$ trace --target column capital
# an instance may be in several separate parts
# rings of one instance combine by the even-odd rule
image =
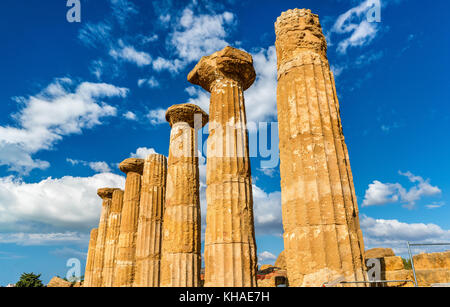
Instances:
[[[119,190],[115,188],[102,188],[97,190],[97,195],[104,200],[112,199],[112,196],[115,190]]]
[[[231,79],[240,82],[244,90],[247,90],[254,82],[256,78],[256,74],[253,65],[253,60],[251,55],[241,50],[229,46],[209,56],[202,57],[200,61],[188,75],[188,81],[194,84],[199,85],[209,92],[211,92],[214,82],[221,79]]]
[[[166,115],[166,119],[173,128],[174,123],[175,124],[179,122],[184,122],[189,124],[193,128],[195,128],[195,124],[194,122],[196,113],[202,115],[202,128],[209,122],[209,117],[207,113],[202,110],[199,106],[192,104],[179,104],[171,107],[167,110]]]
[[[129,158],[120,163],[119,168],[120,170],[126,174],[130,172],[135,172],[140,174],[141,176],[143,173],[143,169],[145,161],[144,159],[130,158]]]
[[[293,60],[303,51],[309,51],[316,52],[326,59],[327,47],[326,39],[323,33],[319,19],[318,15],[311,13],[311,10],[305,9],[294,9],[282,13],[275,23],[276,41],[276,45],[278,53],[278,65],[280,65]]]

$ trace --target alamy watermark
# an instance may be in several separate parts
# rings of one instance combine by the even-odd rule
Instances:
[[[73,23],[75,22],[80,23],[81,21],[81,5],[80,0],[67,0],[67,2],[66,6],[71,8],[67,11],[66,18],[69,23]]]
[[[76,282],[80,282],[81,280],[81,263],[79,259],[75,258],[70,258],[66,263],[66,267],[70,268],[67,272],[66,276],[66,280],[73,283]]]
[[[367,20],[367,22],[372,23],[377,22],[375,23],[380,23],[381,21],[381,1],[379,0],[371,0],[368,2],[368,6],[370,6],[370,8],[367,12],[366,16]]]

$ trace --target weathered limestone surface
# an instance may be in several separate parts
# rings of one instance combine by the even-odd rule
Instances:
[[[104,264],[105,254],[105,247],[107,231],[108,224],[108,220],[110,213],[112,201],[112,196],[115,189],[107,188],[99,189],[97,195],[101,197],[103,201],[101,214],[99,223],[98,228],[98,232],[96,244],[94,262],[94,266],[92,278],[92,287],[101,287],[102,285]]]
[[[68,281],[62,279],[58,277],[53,277],[48,284],[47,287],[52,288],[67,288],[72,287],[72,283]]]
[[[119,236],[120,229],[121,215],[123,204],[123,200],[124,192],[118,189],[113,192],[112,199],[110,214],[108,220],[108,225],[107,229],[105,251],[104,264],[102,286],[105,287],[113,287],[114,271],[114,266]]]
[[[166,202],[164,214],[163,237],[161,265],[161,287],[198,287],[200,282],[201,260],[201,219],[199,189],[199,173],[197,141],[197,128],[201,128],[208,122],[208,115],[198,106],[190,104],[174,105],[166,112],[166,118],[172,127],[169,152]],[[194,118],[197,113],[199,117],[199,127],[194,124]]]
[[[165,198],[167,170],[167,159],[162,155],[155,154],[147,157],[144,167],[139,214],[139,221],[137,234],[136,257],[136,273],[134,283],[134,287],[158,287],[160,282],[161,235]]]
[[[207,153],[207,223],[205,241],[205,287],[251,287],[256,286],[257,261],[254,228],[252,184],[248,145],[248,135],[244,99],[244,93],[253,83],[256,76],[251,55],[231,47],[227,47],[222,50],[202,59],[188,76],[188,81],[194,84],[199,85],[211,93],[209,134]]]
[[[120,231],[114,269],[114,276],[113,287],[132,287],[134,281],[136,257],[136,242],[138,223],[141,186],[141,178],[143,171],[144,163],[144,159],[127,159],[121,163],[119,167],[121,171],[127,174],[124,193],[122,214],[121,216]]]
[[[286,270],[286,266],[285,251],[282,251],[279,255],[275,263],[275,267],[277,267],[283,270]]]
[[[305,9],[295,9],[282,13],[275,25],[278,62],[278,90],[277,97],[280,143],[282,203],[285,250],[289,282],[291,286],[318,286],[344,276],[347,281],[366,281],[364,265],[364,247],[359,222],[359,216],[347,148],[344,140],[334,79],[326,55],[327,47],[318,16]]]
[[[450,269],[450,251],[440,253],[420,254],[413,257],[414,261],[415,268],[419,270],[442,269]]]
[[[86,263],[85,276],[84,283],[84,287],[92,287],[92,281],[94,266],[95,253],[97,237],[98,235],[98,229],[93,229],[90,234],[90,239]]]
[[[375,248],[365,251],[365,257],[366,259],[375,258],[392,257],[396,255],[395,254],[393,250],[389,248]]]

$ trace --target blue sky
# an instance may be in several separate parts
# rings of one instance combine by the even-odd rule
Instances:
[[[256,0],[203,1],[81,0],[81,23],[68,23],[66,1],[48,0],[33,4],[25,0],[3,0],[0,4],[0,29],[4,42],[0,54],[0,285],[16,282],[22,272],[42,273],[45,283],[54,275],[66,276],[66,260],[78,257],[84,266],[90,229],[96,227],[102,202],[96,195],[96,188],[123,185],[125,180],[116,165],[127,157],[141,157],[153,152],[167,155],[170,128],[163,118],[164,110],[173,104],[195,102],[207,110],[209,97],[203,90],[188,83],[185,77],[201,57],[231,44],[253,54],[258,80],[246,93],[247,115],[251,123],[276,122],[276,64],[274,22],[283,11],[293,8],[308,8],[319,15],[329,44],[328,58],[335,73],[345,135],[349,151],[361,215],[361,223],[367,247],[393,247],[398,254],[405,254],[405,241],[434,242],[450,241],[450,197],[449,164],[450,99],[448,19],[445,14],[450,8],[447,1],[381,1],[381,22],[368,23],[366,15],[374,0],[282,1]],[[260,263],[272,263],[283,248],[278,164],[274,169],[261,169],[261,157],[252,158],[252,173],[254,180],[255,219]],[[205,214],[205,187],[202,183],[202,209]],[[204,158],[200,167],[204,184]]]

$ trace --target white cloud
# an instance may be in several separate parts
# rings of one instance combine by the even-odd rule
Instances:
[[[282,220],[281,201],[281,192],[266,193],[263,189],[259,187],[254,184],[253,187],[254,216],[255,220],[255,231],[257,235],[270,235],[281,236],[283,232]]]
[[[109,173],[103,173],[88,177],[76,177],[68,176],[57,179],[49,178],[36,183],[27,183],[20,179],[11,176],[0,178],[0,232],[42,233],[44,229],[51,233],[71,231],[87,231],[97,225],[101,209],[101,200],[97,195],[97,189],[106,187],[117,188],[124,188],[125,177]]]
[[[348,47],[360,47],[369,44],[376,36],[379,30],[379,23],[375,22],[368,22],[367,16],[369,12],[374,6],[377,0],[365,0],[357,6],[352,8],[343,14],[339,16],[332,29],[333,32],[343,35],[344,34],[350,34],[350,36],[339,42],[337,49],[339,53],[346,54]]]
[[[277,169],[275,168],[261,168],[257,170],[261,172],[265,175],[272,178],[275,176]]]
[[[66,161],[73,165],[78,165],[80,164],[84,166],[88,166],[90,168],[94,171],[100,173],[106,173],[111,172],[111,168],[109,167],[108,163],[102,161],[98,162],[91,162],[79,160],[76,160],[68,158],[67,157]]]
[[[177,56],[188,63],[198,60],[204,55],[208,55],[227,46],[228,44],[224,39],[228,36],[225,27],[233,24],[234,20],[234,15],[228,11],[221,14],[209,15],[204,14],[196,15],[194,13],[190,8],[186,8],[183,12],[174,31],[171,36],[170,41],[171,45],[176,49]]]
[[[434,224],[412,223],[410,224],[394,220],[375,219],[362,215],[360,224],[363,232],[366,249],[381,247],[393,248],[397,254],[405,254],[407,250],[406,245],[407,242],[422,243],[446,243],[450,241],[450,230],[444,230],[439,226]],[[431,252],[429,248],[427,252]]]
[[[65,247],[61,247],[63,248],[58,248],[54,250],[50,251],[51,254],[65,258],[70,258],[77,257],[82,259],[86,259],[87,255],[87,253],[76,249]]]
[[[138,51],[132,46],[126,45],[120,40],[118,47],[111,49],[109,53],[114,59],[119,60],[124,60],[122,61],[133,63],[140,67],[150,65],[152,60],[151,56],[147,52]]]
[[[136,153],[132,153],[129,155],[133,158],[136,158],[145,159],[150,155],[158,153],[152,148],[141,147],[136,150]]]
[[[184,9],[179,17],[175,20],[169,15],[161,16],[161,22],[165,24],[171,23],[173,30],[168,36],[167,45],[168,49],[173,52],[173,57],[169,59],[161,57],[158,57],[153,63],[153,69],[157,71],[167,70],[172,73],[177,73],[187,65],[198,60],[203,56],[209,55],[223,48],[229,44],[226,40],[229,34],[227,30],[235,25],[235,17],[233,13],[229,12],[224,12],[220,14],[213,13],[209,14],[194,14],[194,5],[190,4]]]
[[[172,73],[177,73],[186,65],[182,61],[178,59],[174,59],[170,60],[160,57],[159,57],[153,61],[152,65],[154,70],[158,72],[160,72],[166,70]]]
[[[404,203],[406,208],[412,209],[421,198],[427,196],[435,196],[441,194],[441,190],[437,186],[433,186],[429,183],[429,179],[425,181],[422,177],[414,175],[410,172],[403,173],[399,171],[399,174],[408,178],[411,183],[417,184],[408,190],[398,183],[393,184],[389,183],[383,183],[379,181],[374,181],[366,191],[364,200],[362,206],[364,207],[380,205],[386,205],[384,204],[399,202]]]
[[[138,85],[139,87],[143,87],[144,85],[150,88],[156,88],[160,86],[160,84],[158,80],[155,77],[151,76],[153,77],[140,79],[138,81]]]
[[[84,129],[89,129],[101,124],[102,118],[116,115],[116,108],[104,103],[101,98],[126,97],[128,90],[104,83],[94,83],[84,82],[80,84],[72,92],[73,83],[70,79],[64,78],[56,80],[36,96],[23,97],[19,98],[23,107],[20,111],[12,116],[15,122],[15,126],[0,126],[0,165],[7,165],[10,170],[27,174],[30,170],[37,168],[44,169],[50,166],[48,162],[33,159],[32,155],[42,150],[49,150],[65,136],[73,134],[81,134]]]
[[[166,123],[167,123],[165,116],[167,110],[160,108],[159,109],[153,110],[150,111],[147,116],[151,124],[157,126],[155,125],[160,125]]]
[[[277,256],[272,253],[268,251],[264,251],[264,252],[258,254],[258,262],[263,264],[267,262],[269,262],[273,264],[277,258]]]
[[[126,112],[124,115],[123,113],[123,117],[124,117],[129,120],[134,121],[138,120],[137,119],[137,115],[134,113],[130,111]]]

